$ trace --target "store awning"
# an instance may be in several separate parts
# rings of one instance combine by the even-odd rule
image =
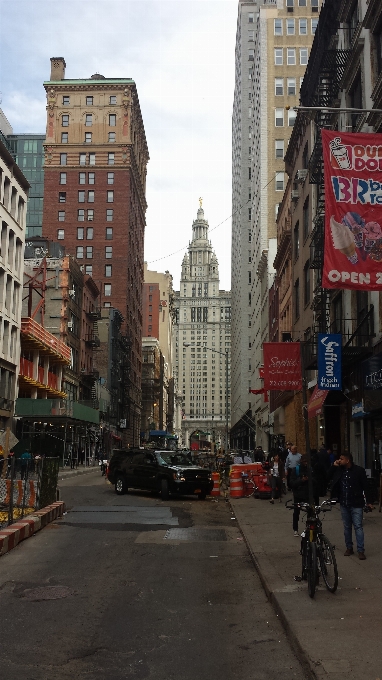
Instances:
[[[320,390],[316,384],[307,406],[308,410],[308,419],[314,418],[322,412],[322,408],[326,398],[328,394],[328,390]]]

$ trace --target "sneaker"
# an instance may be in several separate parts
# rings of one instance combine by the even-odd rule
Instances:
[[[299,537],[299,535],[298,531],[294,531],[294,537]]]
[[[365,560],[366,558],[365,554],[363,553],[365,552],[358,552],[358,558],[361,560]]]
[[[350,549],[346,549],[345,554],[344,552],[344,556],[350,556],[354,554],[354,550],[352,548]]]
[[[274,500],[273,499],[269,501],[271,504],[274,504]]]

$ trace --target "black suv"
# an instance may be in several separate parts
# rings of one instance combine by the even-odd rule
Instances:
[[[188,456],[180,452],[164,450],[163,451],[129,450],[115,449],[110,460],[108,471],[108,480],[115,485],[115,492],[120,495],[124,494],[131,488],[148,490],[160,492],[163,500],[167,500],[170,493],[186,495],[196,494],[203,501],[213,488],[213,482],[211,478],[211,471],[194,465]]]

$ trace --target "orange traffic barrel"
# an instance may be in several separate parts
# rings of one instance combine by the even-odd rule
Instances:
[[[214,483],[213,489],[212,490],[210,494],[212,496],[216,496],[220,497],[220,474],[217,472],[212,472],[212,479]]]
[[[240,470],[232,470],[230,476],[230,496],[234,498],[239,498],[243,497],[243,482],[241,472]]]

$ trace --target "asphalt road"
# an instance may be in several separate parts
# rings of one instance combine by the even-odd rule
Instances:
[[[1,624],[0,673],[2,680],[118,680],[126,679],[190,680],[302,680],[306,677],[291,649],[280,624],[265,596],[242,538],[227,503],[195,500],[191,497],[162,502],[160,498],[143,492],[134,492],[118,497],[97,471],[60,482],[61,498],[66,501],[69,510],[63,519],[52,524],[0,559],[0,618]]]

